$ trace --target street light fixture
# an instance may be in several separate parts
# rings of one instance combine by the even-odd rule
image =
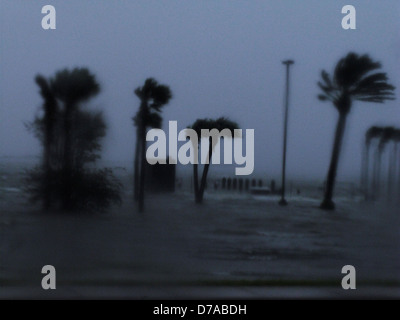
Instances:
[[[286,67],[286,92],[285,105],[284,126],[284,131],[283,152],[282,177],[281,200],[280,198],[279,204],[283,206],[287,205],[287,201],[285,199],[285,182],[286,158],[287,136],[288,117],[289,97],[289,73],[290,65],[294,64],[294,60],[286,60],[282,62]]]

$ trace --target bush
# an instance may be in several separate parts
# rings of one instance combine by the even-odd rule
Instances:
[[[72,206],[71,210],[76,211],[94,212],[103,211],[114,204],[120,204],[122,200],[120,194],[122,185],[117,179],[110,168],[105,168],[101,169],[83,169],[74,172],[71,178],[71,184],[73,189],[71,202]],[[52,208],[61,208],[62,204],[64,188],[63,178],[63,170],[49,172],[49,181],[47,181],[47,177],[42,167],[38,166],[28,172],[26,179],[26,190],[30,195],[30,201],[34,203],[43,201],[44,194],[50,197],[50,201],[52,204]]]

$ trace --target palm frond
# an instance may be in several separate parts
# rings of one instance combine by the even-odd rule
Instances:
[[[349,89],[353,85],[361,80],[365,76],[372,71],[380,68],[381,64],[372,60],[367,54],[360,56],[356,53],[350,52],[347,56],[339,60],[339,61],[335,68],[334,75],[334,83],[340,88],[345,89]]]
[[[222,130],[227,129],[231,131],[232,137],[235,129],[239,129],[239,125],[235,122],[225,117],[221,117],[217,119],[203,118],[205,119],[197,119],[189,128],[193,129],[197,134],[199,136],[201,136],[201,130],[204,129],[209,130],[216,129],[221,132]]]
[[[333,88],[333,84],[328,73],[324,70],[322,70],[321,73],[321,77],[324,81],[327,87],[332,88]]]
[[[331,99],[327,96],[322,94],[319,94],[318,97],[319,100],[322,101],[327,101]]]
[[[366,142],[366,144],[369,144],[371,140],[377,138],[381,136],[383,132],[383,128],[381,127],[375,126],[371,126],[367,131],[365,136]]]
[[[337,62],[333,74],[333,79],[329,76],[327,72],[323,70],[321,74],[322,81],[318,81],[318,85],[322,92],[318,97],[322,101],[331,100],[340,112],[349,112],[352,100],[381,103],[387,100],[395,100],[394,92],[395,87],[388,83],[388,78],[386,73],[380,72],[373,73],[374,70],[381,68],[381,63],[372,60],[367,54],[361,55],[351,52]]]
[[[50,79],[50,86],[52,91],[56,97],[63,101],[68,101],[74,103],[87,100],[93,96],[99,93],[100,87],[94,75],[86,68],[75,68],[71,70],[67,69],[57,72],[54,78]]]

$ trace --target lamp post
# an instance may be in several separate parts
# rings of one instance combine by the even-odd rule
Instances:
[[[287,205],[287,201],[285,199],[285,179],[286,161],[286,157],[287,135],[288,118],[289,96],[289,71],[290,65],[294,64],[294,60],[286,60],[282,62],[286,67],[286,92],[285,105],[284,126],[284,131],[283,152],[282,177],[281,200],[280,198],[279,204],[283,206]]]

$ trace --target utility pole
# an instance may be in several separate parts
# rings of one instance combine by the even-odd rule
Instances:
[[[285,182],[286,158],[287,140],[288,118],[289,96],[289,73],[290,65],[294,64],[294,60],[286,60],[282,62],[286,67],[286,92],[285,105],[284,126],[284,131],[283,152],[282,174],[282,179],[281,198],[279,202],[279,204],[283,206],[287,205],[287,201],[285,199]]]

